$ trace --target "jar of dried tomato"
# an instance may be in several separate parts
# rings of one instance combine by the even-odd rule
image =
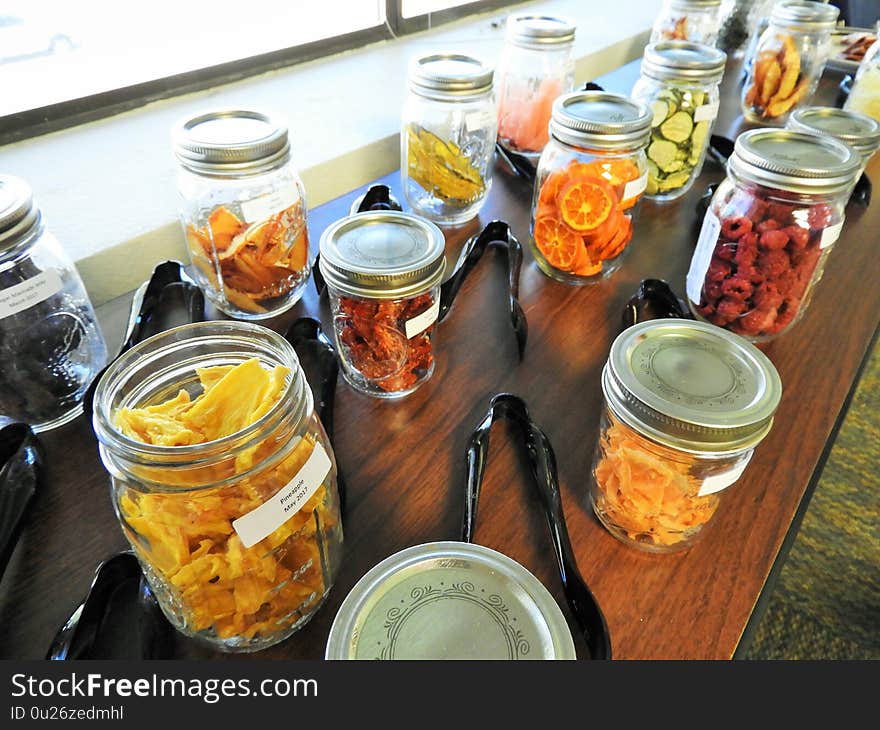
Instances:
[[[320,270],[326,282],[333,318],[335,338],[343,375],[352,388],[378,398],[399,398],[410,394],[429,379],[435,370],[434,338],[440,307],[440,285],[445,270],[444,237],[438,226],[414,215],[392,211],[378,211],[355,214],[337,221],[325,230],[320,241]]]
[[[575,23],[563,18],[529,13],[519,13],[508,17],[505,43],[496,74],[496,85],[498,97],[498,138],[501,143],[531,159],[537,159],[549,139],[548,129],[553,103],[560,95],[571,92],[574,85],[574,64],[571,53],[575,35]]]
[[[621,95],[595,91],[571,93],[558,98],[554,103],[550,129],[551,138],[539,159],[533,196],[531,222],[531,247],[539,269],[552,278],[569,284],[588,284],[608,276],[621,265],[623,254],[632,238],[635,210],[647,184],[646,146],[650,140],[652,115],[648,107]]]
[[[740,133],[727,166],[728,175],[715,192],[704,220],[687,276],[687,298],[695,316],[755,341],[768,341],[790,328],[805,312],[815,286],[844,223],[844,207],[861,166],[861,156],[832,137],[780,129],[759,129]]]
[[[672,40],[688,41],[713,46],[718,36],[721,25],[721,8],[722,0],[664,0],[662,8],[655,20],[649,42]]]
[[[679,319],[661,319],[639,323],[623,331],[614,341],[602,374],[604,405],[592,471],[590,498],[594,513],[611,534],[626,543],[650,552],[666,553],[689,547],[718,510],[723,491],[741,477],[758,445],[769,432],[782,394],[781,380],[771,361],[757,348],[741,338],[707,324]]]
[[[291,161],[287,127],[279,120],[259,111],[233,109],[209,112],[184,120],[174,129],[175,154],[180,165],[178,174],[179,212],[196,280],[212,304],[234,318],[257,320],[274,316],[292,307],[301,297],[310,274],[310,264],[304,187]]]
[[[113,504],[121,526],[167,619],[182,633],[223,652],[250,652],[269,647],[292,635],[313,617],[328,596],[341,562],[343,537],[333,450],[315,412],[311,391],[292,346],[279,334],[253,323],[214,321],[182,326],[145,340],[113,362],[97,385],[93,421],[103,463],[110,475]]]

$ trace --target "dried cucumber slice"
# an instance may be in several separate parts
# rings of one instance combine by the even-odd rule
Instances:
[[[651,108],[653,115],[652,128],[656,128],[666,119],[669,114],[670,108],[666,101],[659,99],[651,102]]]
[[[674,143],[666,140],[655,139],[649,146],[647,152],[648,158],[655,163],[658,168],[665,171],[668,166],[676,161],[676,156],[678,149]]]
[[[690,171],[682,171],[671,174],[663,180],[658,181],[658,187],[660,192],[666,192],[680,188],[687,183],[690,177]]]
[[[681,143],[685,141],[690,137],[694,127],[692,116],[685,111],[679,111],[674,114],[665,121],[660,127],[660,131],[666,139],[676,143]]]
[[[700,155],[708,137],[710,123],[707,121],[703,121],[696,124],[691,136],[691,149],[689,161],[693,166],[698,163]]]

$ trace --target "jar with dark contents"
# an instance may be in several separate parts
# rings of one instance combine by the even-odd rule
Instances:
[[[736,140],[734,152],[728,163],[728,175],[715,192],[706,214],[687,277],[687,297],[691,310],[699,318],[732,331],[753,341],[769,341],[791,327],[805,312],[815,286],[844,223],[844,207],[861,165],[861,157],[847,146],[831,137],[780,129],[760,129],[743,132]]]
[[[771,361],[753,345],[735,335],[705,323],[678,319],[660,319],[639,323],[623,331],[613,343],[601,377],[604,400],[590,488],[590,500],[596,516],[612,535],[629,545],[653,553],[668,553],[689,547],[715,516],[724,496],[724,490],[734,485],[744,472],[758,444],[768,435],[782,392],[781,380]]]
[[[322,235],[320,243],[320,271],[326,281],[333,318],[334,334],[343,375],[348,383],[358,391],[378,398],[399,398],[410,394],[431,377],[435,368],[434,339],[440,307],[440,284],[445,270],[444,237],[437,225],[413,215],[391,210],[352,215],[329,226]]]
[[[46,226],[27,183],[16,177],[4,175],[0,177],[0,414],[29,424],[37,432],[48,430],[68,422],[81,413],[83,397],[92,381],[108,361],[107,349],[88,295],[72,261]]]

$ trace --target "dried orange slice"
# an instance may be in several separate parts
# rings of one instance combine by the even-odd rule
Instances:
[[[617,201],[615,193],[608,183],[597,177],[577,177],[562,188],[557,197],[557,201],[561,214],[564,223],[576,231],[583,232],[595,230],[609,217],[615,207]]]
[[[558,269],[566,271],[570,271],[577,260],[584,245],[580,236],[554,217],[550,216],[543,216],[535,220],[533,235],[536,245],[549,264]]]
[[[546,205],[555,206],[557,196],[562,185],[567,179],[566,171],[562,170],[551,173],[545,180],[541,186],[539,193],[538,201],[539,205]]]

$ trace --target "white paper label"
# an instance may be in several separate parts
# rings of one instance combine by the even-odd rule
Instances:
[[[323,482],[331,468],[331,460],[321,444],[317,443],[307,461],[291,481],[268,500],[258,507],[234,521],[232,525],[245,547],[249,548],[267,537],[291,517],[297,513]]]
[[[623,191],[622,200],[628,200],[641,194],[647,187],[648,174],[646,172],[640,177],[634,180],[629,181],[625,186]]]
[[[721,227],[720,221],[715,214],[709,211],[705,216],[695,251],[692,257],[690,267],[686,279],[686,292],[690,300],[696,304],[700,303],[705,274],[709,266]]]
[[[299,201],[299,195],[296,189],[285,188],[277,190],[272,193],[241,202],[240,207],[246,223],[256,223],[292,206]]]
[[[705,496],[722,490],[737,481],[744,471],[751,459],[752,453],[749,453],[742,461],[727,471],[707,477],[703,482],[698,492],[698,496]]]
[[[823,249],[834,244],[839,237],[844,224],[844,220],[834,225],[828,227],[824,229],[821,236],[819,248]]]
[[[713,121],[717,116],[719,108],[719,102],[714,102],[714,103],[702,105],[695,110],[693,118],[695,124],[705,121]]]
[[[439,315],[440,305],[440,301],[438,297],[429,309],[410,319],[405,324],[405,329],[408,340],[420,334],[437,321]]]
[[[23,282],[14,285],[0,291],[0,319],[17,314],[48,299],[62,290],[63,284],[60,276],[56,270],[49,269]]]
[[[468,113],[465,117],[465,126],[467,132],[472,132],[488,126],[492,123],[492,115],[485,111],[475,111]]]

